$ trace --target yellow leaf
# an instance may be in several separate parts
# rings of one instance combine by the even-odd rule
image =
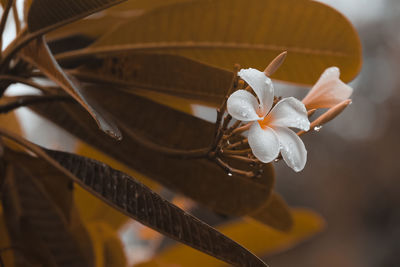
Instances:
[[[23,135],[23,132],[18,118],[15,112],[11,112],[9,113],[0,115],[0,125],[1,125],[5,128],[19,135]],[[11,147],[16,150],[20,150],[22,148],[21,147],[12,142],[7,142],[7,140],[3,140]],[[5,101],[1,101],[2,104]]]
[[[122,244],[118,236],[118,233],[107,224],[100,221],[96,222],[92,222],[87,224],[87,228],[91,238],[94,250],[95,258],[95,266],[98,267],[125,266],[126,266],[126,260]]]
[[[194,0],[130,0],[104,10],[100,16],[95,15],[66,25],[54,31],[50,32],[47,36],[49,40],[55,40],[64,38],[75,35],[82,35],[95,39],[104,34],[117,25],[127,21],[133,17],[140,16],[145,12],[156,8],[182,2],[189,2]]]
[[[199,1],[184,3],[180,3],[155,9],[141,16],[131,19],[103,36],[92,45],[84,49],[67,52],[58,55],[57,59],[68,59],[95,54],[113,53],[124,51],[166,53],[184,56],[205,63],[230,70],[235,63],[239,63],[244,67],[252,67],[262,70],[279,52],[288,51],[288,55],[286,61],[272,77],[281,80],[303,84],[313,84],[326,67],[335,66],[341,68],[343,81],[351,81],[359,71],[361,64],[361,53],[360,42],[357,34],[350,22],[334,9],[323,4],[313,1],[285,0],[219,0],[217,1]]]
[[[324,222],[322,218],[314,212],[304,209],[293,209],[292,212],[294,219],[294,225],[291,231],[285,233],[275,230],[253,220],[242,220],[217,227],[217,229],[254,253],[260,256],[264,256],[274,254],[290,248],[309,238],[322,230],[324,226]],[[137,265],[137,267],[168,266],[189,266],[194,267],[199,266],[216,267],[225,266],[223,262],[202,254],[186,246],[180,245],[176,245],[168,249],[156,256],[150,261]]]

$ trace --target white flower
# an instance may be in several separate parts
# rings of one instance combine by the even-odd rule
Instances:
[[[254,121],[249,130],[248,139],[250,147],[254,155],[261,161],[265,163],[271,162],[278,156],[280,151],[287,165],[297,172],[304,168],[307,158],[307,152],[302,141],[289,127],[305,130],[309,130],[310,124],[307,115],[307,111],[303,103],[292,97],[283,99],[276,104],[272,110],[274,91],[271,80],[262,72],[251,68],[249,69],[242,69],[238,74],[241,78],[247,82],[254,91],[258,98],[254,97],[251,93],[245,90],[239,90],[235,92],[228,98],[227,105],[228,113],[235,119],[247,122]]]
[[[336,67],[330,67],[325,70],[322,74],[317,82],[312,88],[302,101],[307,109],[330,108],[349,98],[354,90],[351,87],[342,82],[339,78],[340,74],[340,70]]]

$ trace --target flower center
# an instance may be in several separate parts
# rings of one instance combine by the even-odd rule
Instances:
[[[258,122],[260,126],[262,129],[266,129],[267,127],[271,127],[269,126],[272,119],[272,117],[269,113],[268,115],[263,118],[265,119],[259,120],[258,121]]]

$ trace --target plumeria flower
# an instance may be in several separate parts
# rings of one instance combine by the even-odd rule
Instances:
[[[273,161],[281,153],[283,158],[287,165],[297,172],[304,168],[307,158],[307,152],[302,141],[289,127],[309,131],[310,123],[307,116],[307,111],[303,103],[293,97],[285,98],[278,102],[271,111],[274,95],[274,90],[271,80],[262,72],[251,68],[240,70],[238,74],[254,91],[257,97],[245,90],[239,90],[235,92],[228,98],[227,105],[228,113],[235,119],[245,122],[253,122],[249,130],[248,137],[249,145],[255,157],[262,162],[267,163]]]
[[[340,70],[336,67],[330,67],[325,70],[322,74],[317,82],[312,88],[302,101],[308,110],[309,109],[330,108],[349,98],[354,90],[351,87],[342,82],[339,78],[340,74]]]

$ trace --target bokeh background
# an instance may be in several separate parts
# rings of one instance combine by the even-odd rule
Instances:
[[[327,0],[322,1],[338,9],[352,21],[359,33],[363,48],[363,66],[360,74],[351,84],[355,91],[352,97],[354,103],[343,112],[341,116],[325,126],[320,132],[307,135],[304,139],[308,152],[308,162],[306,168],[299,174],[294,173],[282,163],[277,164],[277,189],[292,206],[304,206],[313,208],[326,218],[327,226],[325,231],[311,240],[292,250],[269,259],[270,265],[275,267],[286,266],[339,266],[343,267],[366,266],[400,266],[400,164],[398,163],[400,147],[399,137],[400,123],[400,30],[400,0],[365,0],[341,1]]]
[[[354,88],[353,103],[343,114],[319,131],[306,135],[304,139],[308,152],[308,162],[306,168],[300,173],[295,173],[283,163],[277,163],[277,191],[282,194],[291,206],[309,207],[321,214],[327,220],[327,227],[324,232],[295,248],[267,259],[268,263],[274,267],[294,266],[301,267],[339,266],[344,267],[400,266],[400,135],[400,31],[400,0],[325,0],[324,2],[336,8],[348,17],[358,30],[363,46],[363,67],[360,74],[351,84]],[[25,109],[21,109],[18,113],[30,140],[40,144],[51,145],[55,148],[72,151],[76,148],[76,142],[71,136],[42,120]],[[121,234],[128,250],[136,252],[136,258],[151,256],[153,247],[145,243],[132,242],[132,238],[127,238],[131,233],[125,231]],[[289,91],[304,95],[306,90],[281,84],[277,86],[284,94]],[[20,92],[30,89],[15,86],[14,91]],[[9,27],[8,36],[13,37],[13,27]],[[44,128],[51,134],[43,136]]]

